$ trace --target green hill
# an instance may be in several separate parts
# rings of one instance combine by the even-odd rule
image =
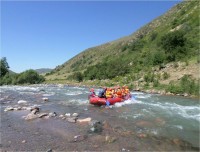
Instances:
[[[48,68],[42,68],[38,69],[35,69],[35,71],[39,74],[45,74],[52,71],[52,69]]]
[[[199,51],[199,1],[184,1],[175,6],[163,15],[157,18],[134,33],[126,37],[98,46],[87,49],[63,64],[59,66],[45,76],[48,81],[59,80],[75,81],[74,80],[82,81],[87,84],[106,85],[114,85],[118,84],[121,85],[126,84],[134,88],[138,88],[148,89],[154,87],[159,87],[165,84],[169,84],[179,79],[181,82],[181,78],[187,75],[189,81],[197,81],[198,77]],[[187,68],[195,70],[189,72]],[[178,78],[175,74],[180,75]]]

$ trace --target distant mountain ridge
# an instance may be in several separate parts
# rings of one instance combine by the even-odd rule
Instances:
[[[54,69],[46,68],[42,68],[38,69],[35,69],[35,71],[39,74],[45,74],[52,71]]]
[[[11,70],[9,70],[9,74],[15,74],[17,73]]]

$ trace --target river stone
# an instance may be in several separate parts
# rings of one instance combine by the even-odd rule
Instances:
[[[30,112],[31,110],[31,113],[35,114],[39,112],[39,107],[31,107]]]
[[[49,115],[47,114],[49,113],[42,113],[37,116],[40,118],[41,118]]]
[[[52,149],[49,149],[45,152],[53,152]]]
[[[110,124],[106,121],[104,121],[103,124],[103,129],[106,130],[111,130],[112,128]]]
[[[72,115],[70,113],[66,113],[65,115],[66,117],[70,117]]]
[[[108,135],[105,137],[105,141],[108,143],[112,143],[116,141],[118,139],[116,137],[112,137]]]
[[[12,107],[8,107],[6,108],[5,108],[4,112],[5,110],[5,112],[14,110],[14,108]]]
[[[22,143],[26,143],[26,140],[23,140]]]
[[[89,131],[91,132],[98,133],[102,132],[102,130],[103,126],[102,128],[103,125],[100,121],[94,120],[90,122],[90,126],[91,126]]]
[[[48,117],[53,117],[57,116],[56,112],[52,112],[48,114],[50,116]]]
[[[147,136],[147,134],[141,133],[137,135],[138,137],[142,138],[146,138]]]
[[[32,120],[38,118],[38,116],[32,113],[28,114],[26,117],[25,115],[25,120]]]
[[[69,122],[76,123],[77,118],[75,117],[69,117],[71,118],[67,118],[68,123]]]
[[[31,111],[32,108],[30,107],[26,107],[26,110]]]
[[[129,152],[130,150],[124,148],[123,147],[121,151],[124,152]]]
[[[82,119],[78,119],[77,122],[82,123],[87,123],[91,122],[92,119],[89,117],[88,118]]]
[[[47,101],[50,100],[46,97],[42,98],[43,101]]]
[[[27,101],[23,100],[19,100],[18,103],[19,104],[27,104]]]
[[[22,110],[22,107],[17,107],[17,110]]]
[[[65,116],[61,114],[60,116],[59,114],[59,118],[63,118]]]
[[[78,142],[82,141],[86,139],[86,135],[77,135],[75,136],[74,137],[74,142]]]
[[[78,113],[74,113],[73,112],[72,117],[78,117],[80,115]]]

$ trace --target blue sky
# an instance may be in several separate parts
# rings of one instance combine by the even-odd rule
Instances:
[[[163,14],[180,1],[101,1],[46,1],[34,1],[30,2],[26,1],[1,1],[1,57],[6,57],[11,70],[17,72],[21,72],[28,69],[49,68],[54,68],[58,65],[62,64],[79,53],[88,48],[102,44],[131,34],[157,17]]]

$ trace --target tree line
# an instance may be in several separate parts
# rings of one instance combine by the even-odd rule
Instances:
[[[45,81],[45,78],[37,73],[36,71],[32,70],[27,70],[23,72],[18,74],[10,72],[9,69],[10,68],[7,61],[6,57],[2,57],[4,58],[1,58],[0,63],[0,85],[9,85],[26,84],[37,84]]]

